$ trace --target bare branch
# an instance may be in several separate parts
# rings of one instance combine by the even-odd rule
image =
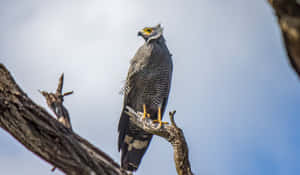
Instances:
[[[64,75],[63,73],[59,79],[59,81],[58,86],[55,94],[53,93],[49,93],[45,91],[39,91],[45,98],[48,105],[50,109],[54,112],[56,116],[58,121],[64,125],[66,127],[72,129],[71,124],[70,117],[68,112],[65,106],[63,105],[64,97],[65,96],[73,94],[73,91],[72,91],[62,94],[63,85],[64,81]]]
[[[72,131],[71,128],[66,127],[53,118],[48,112],[41,107],[35,104],[21,89],[16,83],[4,65],[0,64],[0,127],[9,133],[29,150],[65,173],[71,175],[90,175],[94,174],[109,175],[126,175],[127,173],[122,170],[118,164],[113,161],[110,157],[87,141]],[[62,92],[62,88],[63,80],[61,79],[59,87],[57,91],[60,95]],[[58,98],[59,100],[63,101],[63,98]],[[53,96],[57,98],[57,94]]]
[[[63,104],[64,96],[72,94],[74,92],[68,92],[63,94],[63,75],[60,77],[56,93],[49,93],[44,91],[40,91],[46,99],[48,105],[55,114],[58,120],[56,120],[41,107],[35,104],[18,86],[4,65],[0,64],[0,127],[8,132],[29,150],[41,158],[53,165],[55,167],[50,171],[54,171],[56,167],[67,174],[74,175],[89,175],[93,174],[110,175],[127,175],[128,173],[121,169],[119,165],[113,161],[110,157],[87,141],[72,131],[71,124],[67,110]],[[160,136],[166,139],[172,144],[174,151],[174,158],[178,175],[193,175],[188,156],[188,147],[184,137],[183,131],[176,125],[174,118],[175,111],[170,112],[171,125],[160,125],[147,118],[143,121],[141,113],[137,113],[129,107],[127,113],[132,121],[147,132]],[[61,118],[67,119],[69,123],[61,122]]]
[[[171,122],[171,125],[165,125],[165,124],[160,127],[160,125],[156,123],[155,123],[149,118],[147,118],[143,119],[143,114],[139,112],[134,111],[133,109],[128,106],[125,108],[129,111],[124,111],[130,116],[130,120],[145,131],[162,137],[172,144],[174,152],[174,159],[178,175],[193,175],[190,164],[189,159],[188,147],[182,130],[176,125],[174,118],[176,111],[170,112],[169,114]]]
[[[56,94],[62,94],[63,85],[64,81],[64,73],[62,73],[62,75],[60,77],[58,85],[56,92]]]

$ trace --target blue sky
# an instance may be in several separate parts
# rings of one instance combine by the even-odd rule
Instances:
[[[221,175],[298,175],[300,170],[300,118],[300,88],[299,79],[290,67],[285,53],[276,19],[266,1],[257,0],[247,1],[232,0],[226,1],[167,0],[162,2],[158,0],[147,1],[141,0],[124,1],[120,0],[104,1],[93,0],[73,2],[61,0],[45,1],[29,0],[25,1],[0,1],[0,62],[7,66],[23,89],[36,102],[46,108],[45,100],[36,90],[41,89],[50,91],[55,89],[58,77],[63,71],[65,75],[65,90],[74,90],[75,94],[65,99],[65,103],[69,110],[75,131],[89,140],[119,162],[120,155],[117,150],[117,126],[122,104],[122,97],[119,93],[128,70],[129,61],[144,40],[137,37],[137,31],[146,26],[162,23],[167,44],[173,56],[174,66],[173,82],[168,106],[168,110],[177,110],[176,121],[184,130],[190,149],[190,158],[194,174]],[[29,152],[4,131],[0,129],[0,169],[3,174],[15,175],[62,174],[59,170],[54,173],[50,172],[52,167]],[[158,171],[162,174],[175,174],[171,145],[161,138],[154,138],[137,174],[152,175]]]

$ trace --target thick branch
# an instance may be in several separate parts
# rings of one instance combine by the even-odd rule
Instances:
[[[28,149],[43,159],[67,174],[74,175],[89,175],[93,174],[110,175],[117,175],[126,174],[126,172],[122,172],[119,165],[113,161],[110,157],[84,139],[79,136],[70,129],[66,127],[55,119],[41,107],[35,104],[18,86],[4,65],[0,64],[0,127],[8,132]]]
[[[278,22],[280,26],[282,33],[285,45],[290,62],[292,66],[297,73],[300,78],[300,1],[298,0],[268,0],[271,5],[275,11],[275,13],[278,18]]]
[[[189,161],[188,148],[183,132],[180,128],[178,128],[175,122],[174,117],[175,111],[169,113],[171,122],[171,125],[165,125],[165,124],[160,127],[159,124],[153,122],[151,119],[147,118],[143,119],[143,114],[138,112],[135,112],[131,107],[127,106],[128,111],[124,111],[130,116],[130,120],[136,124],[138,126],[144,130],[155,135],[161,136],[162,137],[172,144],[174,153],[174,159],[178,175],[193,175]]]

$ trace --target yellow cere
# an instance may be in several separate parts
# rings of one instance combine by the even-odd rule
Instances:
[[[144,28],[143,31],[144,34],[149,35],[152,33],[153,29],[151,28]]]

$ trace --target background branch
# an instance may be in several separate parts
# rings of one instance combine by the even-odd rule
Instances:
[[[268,0],[268,1],[273,8],[278,19],[278,21],[283,37],[284,42],[286,49],[290,62],[291,65],[298,75],[300,78],[300,1],[298,0]]]

